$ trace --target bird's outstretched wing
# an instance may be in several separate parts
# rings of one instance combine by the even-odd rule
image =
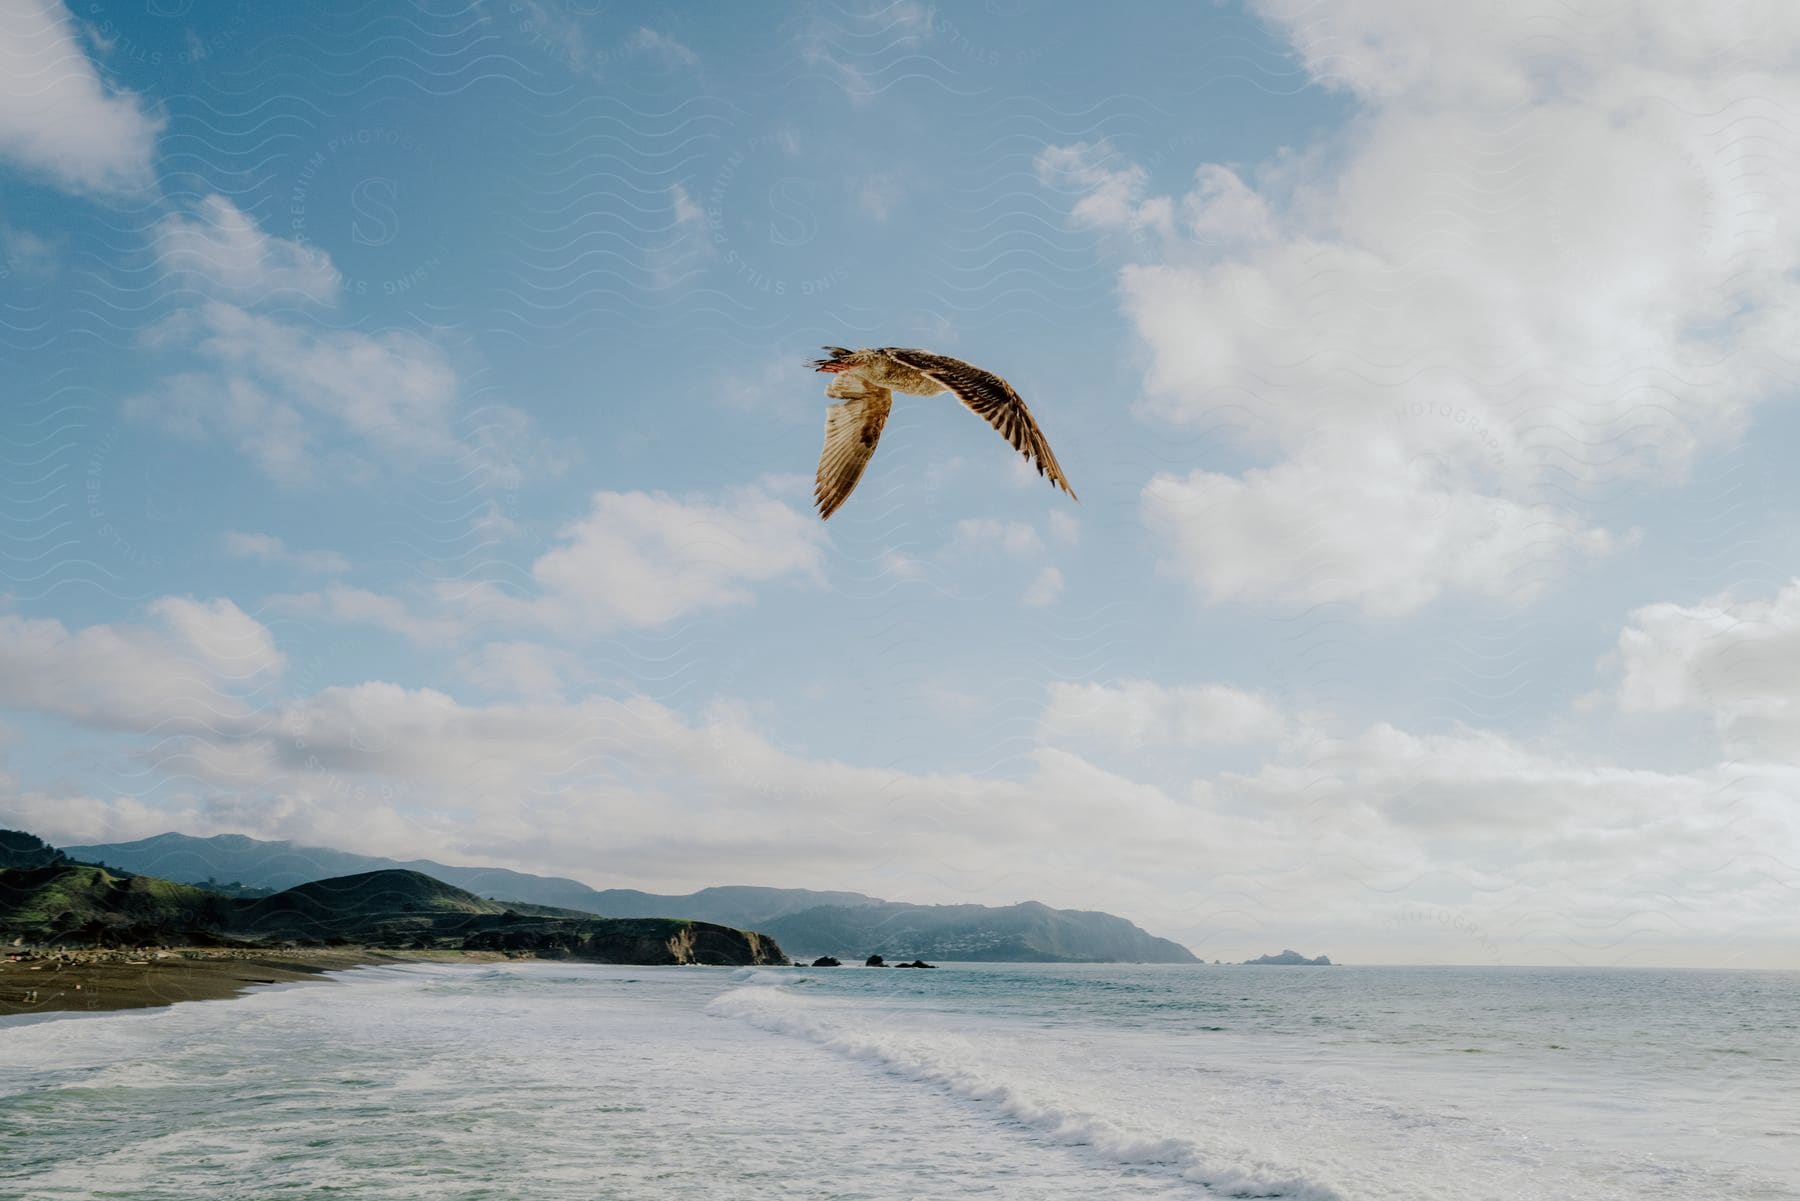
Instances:
[[[953,392],[964,405],[988,422],[1035,466],[1040,472],[1074,499],[1075,495],[1042,432],[1021,397],[1003,378],[961,360],[914,348],[882,348],[881,353],[932,378]]]
[[[891,390],[864,383],[861,392],[840,403],[829,406],[826,413],[825,440],[817,472],[815,498],[822,519],[828,519],[846,500],[860,479],[873,453],[892,406]]]

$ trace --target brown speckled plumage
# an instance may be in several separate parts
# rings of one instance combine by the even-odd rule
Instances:
[[[914,348],[849,349],[827,346],[830,357],[813,361],[816,370],[836,375],[826,393],[845,402],[828,407],[825,444],[818,468],[815,496],[822,518],[829,518],[847,499],[867,466],[891,408],[893,390],[915,395],[932,395],[947,390],[997,430],[1049,480],[1075,499],[1073,490],[1024,401],[1003,378],[961,360]]]

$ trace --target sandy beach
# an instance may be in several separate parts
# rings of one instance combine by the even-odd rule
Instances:
[[[330,949],[263,949],[187,948],[152,951],[64,951],[18,961],[0,961],[0,1017],[38,1013],[159,1007],[185,1001],[219,999],[234,996],[255,985],[307,980],[326,972],[361,966],[407,962],[443,957],[417,951],[405,953],[350,947]]]

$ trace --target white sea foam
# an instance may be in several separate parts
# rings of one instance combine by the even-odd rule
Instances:
[[[1298,1201],[1342,1201],[1342,1194],[1330,1185],[1269,1166],[1222,1163],[1189,1137],[1148,1134],[1062,1098],[1046,1095],[980,1061],[975,1043],[954,1035],[925,1036],[857,1025],[858,1014],[778,987],[760,986],[738,989],[714,999],[708,1012],[807,1040],[849,1057],[870,1061],[899,1076],[933,1085],[1034,1129],[1057,1142],[1083,1148],[1121,1164],[1156,1168],[1233,1198],[1292,1198]]]
[[[1694,1201],[1800,1201],[1800,1102],[1790,1084],[1799,1070],[1800,980],[1771,973],[1414,972],[1380,969],[1301,973],[1101,967],[953,967],[937,972],[714,971],[612,967],[566,962],[371,969],[238,999],[0,1029],[0,1196],[153,1200],[327,1192],[361,1201],[482,1194],[562,1201],[738,1198],[984,1201],[1029,1193],[1035,1201],[1190,1201],[1223,1195],[1399,1201]]]
[[[736,969],[730,973],[729,979],[736,983],[772,986],[790,985],[804,982],[809,978],[794,972],[780,972],[767,969],[745,967]]]

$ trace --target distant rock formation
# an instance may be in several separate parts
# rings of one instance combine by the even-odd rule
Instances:
[[[865,967],[883,967],[887,966],[883,958],[880,954],[871,954],[865,961]]]
[[[1244,961],[1245,965],[1317,966],[1333,966],[1327,956],[1322,955],[1315,958],[1308,958],[1290,949],[1286,949],[1277,955],[1265,955],[1261,957]]]
[[[936,965],[925,962],[921,960],[916,960],[909,963],[900,963],[893,966],[899,968],[928,969],[935,969]]]
[[[841,966],[841,962],[837,958],[829,956],[820,956],[812,962],[811,966],[816,968],[833,967]]]

